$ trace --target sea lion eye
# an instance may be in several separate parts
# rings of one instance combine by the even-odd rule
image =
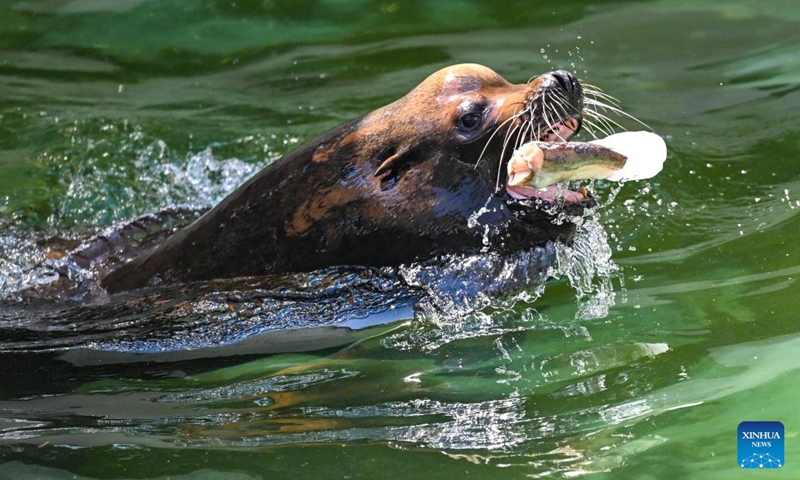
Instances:
[[[475,112],[471,112],[463,115],[459,117],[458,124],[459,129],[465,132],[471,132],[475,130],[481,126],[483,117],[482,113]]]

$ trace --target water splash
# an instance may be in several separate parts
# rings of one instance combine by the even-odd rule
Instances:
[[[571,245],[561,244],[556,245],[557,264],[550,273],[551,278],[565,278],[575,291],[579,304],[577,319],[597,319],[606,317],[609,310],[614,304],[614,290],[612,281],[619,277],[620,269],[612,258],[612,250],[606,233],[601,224],[594,220],[584,220],[579,225],[574,241]]]
[[[111,225],[122,220],[150,213],[168,206],[182,205],[196,207],[208,207],[217,203],[239,185],[257,171],[280,155],[271,149],[269,139],[249,137],[247,142],[256,143],[255,148],[263,152],[262,156],[245,161],[238,158],[217,158],[211,145],[198,152],[190,151],[184,154],[171,147],[163,140],[147,133],[137,126],[100,121],[70,124],[62,133],[69,138],[69,145],[61,149],[43,153],[39,163],[58,179],[64,191],[52,197],[47,225],[66,230],[87,225]],[[224,148],[225,144],[218,144],[217,148]]]
[[[619,268],[612,258],[612,251],[604,228],[594,218],[568,218],[578,226],[572,244],[554,243],[508,255],[485,253],[474,255],[452,255],[435,264],[415,264],[401,269],[401,276],[409,284],[426,292],[427,296],[417,305],[416,326],[385,339],[384,344],[390,348],[434,350],[459,339],[502,335],[506,333],[528,329],[542,321],[539,315],[520,314],[519,309],[532,311],[532,304],[544,294],[547,280],[566,280],[574,291],[578,304],[575,321],[591,320],[605,317],[615,301],[613,280],[619,276]]]
[[[21,289],[38,286],[39,272],[33,272],[34,268],[45,260],[45,253],[34,238],[23,234],[18,227],[7,222],[0,221],[0,245],[0,298],[7,298],[13,293]]]
[[[198,152],[188,152],[183,157],[163,140],[147,134],[139,127],[98,120],[74,123],[60,129],[66,146],[41,154],[38,162],[48,175],[57,178],[61,193],[50,195],[49,215],[44,222],[44,228],[34,228],[25,223],[0,217],[0,299],[14,298],[21,291],[45,287],[65,277],[74,283],[95,281],[96,272],[74,263],[65,253],[96,237],[105,236],[120,228],[124,221],[175,206],[197,210],[206,209],[216,204],[255,173],[280,155],[270,145],[285,143],[279,139],[252,137],[237,140],[232,143],[252,143],[263,156],[257,160],[245,161],[235,157],[219,159],[213,148],[224,149],[226,145],[209,146]],[[30,218],[32,214],[24,210],[8,215],[12,218]]]
[[[137,169],[137,183],[144,191],[153,193],[163,205],[190,205],[200,207],[209,207],[217,204],[251,176],[269,163],[269,160],[258,164],[247,163],[237,158],[217,159],[211,146],[199,152],[189,152],[183,162],[163,162],[153,163],[147,158],[139,158],[136,163]]]

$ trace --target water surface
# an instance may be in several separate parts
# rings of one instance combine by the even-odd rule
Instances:
[[[303,344],[315,346],[278,354],[236,347],[228,355],[118,363],[17,352],[3,354],[0,393],[0,478],[576,478],[727,478],[744,476],[736,464],[736,427],[741,421],[778,420],[786,425],[786,467],[775,478],[797,478],[800,329],[797,325],[798,233],[800,229],[800,63],[800,7],[788,2],[579,2],[533,5],[529,2],[408,2],[244,1],[6,1],[0,8],[0,255],[4,293],[36,276],[30,269],[44,254],[40,238],[82,236],[169,206],[209,207],[259,168],[330,127],[398,98],[435,69],[457,62],[482,62],[516,83],[549,69],[567,68],[621,100],[625,109],[666,138],[670,153],[664,172],[647,183],[627,184],[618,192],[599,182],[594,188],[606,203],[582,230],[583,247],[561,251],[558,279],[475,308],[461,308],[462,298],[435,295],[415,313],[402,309],[393,322]],[[427,278],[424,271],[408,270],[405,278]],[[641,128],[621,117],[625,128]]]

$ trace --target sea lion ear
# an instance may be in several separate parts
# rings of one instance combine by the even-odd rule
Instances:
[[[380,180],[380,189],[383,191],[389,190],[395,186],[400,177],[402,172],[403,154],[402,152],[395,152],[382,162],[375,172],[373,176],[378,177],[384,176]]]
[[[400,150],[386,149],[378,158],[384,157],[385,159],[378,167],[373,175],[376,177],[382,177],[380,180],[380,186],[381,190],[388,190],[394,187],[403,174],[413,162],[413,157],[409,157],[409,149],[404,148]]]
[[[377,169],[374,174],[375,177],[378,177],[389,172],[393,170],[397,170],[398,165],[401,159],[402,155],[401,153],[397,152],[388,157]]]

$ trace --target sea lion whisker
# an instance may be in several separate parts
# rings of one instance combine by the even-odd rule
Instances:
[[[501,160],[505,158],[505,152],[508,145],[508,141],[513,134],[514,131],[519,129],[521,125],[515,125],[512,129],[511,128],[505,138],[503,148],[502,148],[500,157],[501,161],[499,163],[495,189],[496,191],[500,189],[500,179],[502,175],[502,170],[505,163]]]
[[[585,99],[585,104],[589,106],[595,107],[594,110],[599,112],[600,110],[614,113],[618,115],[622,115],[632,117],[621,109],[619,105],[608,100],[596,97],[593,98],[587,97]],[[641,123],[638,119],[634,119],[638,122]]]
[[[560,91],[552,94],[551,99],[554,100],[550,102],[550,110],[555,120],[553,123],[562,123],[566,120],[575,116],[574,114],[570,114],[567,107],[574,109],[571,105],[568,98],[565,93]],[[567,141],[559,132],[555,132],[560,140]]]
[[[619,109],[613,105],[594,98],[585,98],[585,104],[590,106],[597,107],[595,109],[612,112]]]
[[[610,136],[613,132],[608,130],[603,126],[587,117],[584,122],[584,126],[587,127],[587,131],[591,134],[596,138],[597,138],[592,129],[597,129],[606,136]]]
[[[598,117],[602,117],[610,119],[605,112],[609,112],[614,113],[614,111],[607,108],[607,105],[598,104],[592,101],[587,100],[586,105],[587,113],[591,113]],[[620,123],[614,122],[618,125]]]
[[[515,128],[519,126],[520,125],[518,125],[513,128],[511,128],[507,129],[504,133],[503,141],[503,145],[506,145],[509,140],[509,138],[514,129]]]
[[[595,91],[591,89],[586,89],[585,87],[584,91],[584,95],[591,98],[603,101],[615,106],[620,106],[620,101],[614,97],[613,97],[602,92]]]
[[[628,130],[619,123],[607,116],[595,110],[592,112],[592,116],[597,119],[606,122],[609,126],[613,125],[618,127],[624,131]]]
[[[534,126],[535,131],[534,129],[532,133],[532,138],[535,138],[536,140],[540,139],[543,132],[542,133],[541,125],[538,124]]]
[[[555,126],[555,122],[551,119],[548,111],[544,111],[542,115],[542,117],[544,121],[548,128],[546,133],[549,137],[550,134],[555,133],[556,128]]]
[[[543,112],[542,117],[546,124],[547,124],[549,133],[555,134],[557,138],[561,140],[566,142],[566,139],[560,134],[559,130],[554,126],[560,121],[551,119],[549,113],[558,113],[553,111],[551,107],[547,106]],[[549,108],[550,112],[547,112]]]
[[[596,127],[588,120],[583,123],[584,130],[594,139],[598,139],[598,138],[593,129]]]
[[[590,91],[584,97],[587,102],[596,104],[597,105],[601,105],[605,108],[609,109],[614,108],[620,109],[622,107],[617,103],[610,99],[599,96],[592,95]]]
[[[567,142],[567,138],[564,137],[559,130],[560,129],[555,129],[554,132],[558,139],[564,142]],[[561,125],[567,127],[565,128],[570,128],[567,126],[561,121],[557,122],[562,124]]]
[[[605,103],[601,102],[596,99],[591,99],[587,98],[586,100],[587,104],[590,104],[612,112],[618,115],[626,117],[638,123],[648,129],[652,131],[653,129],[648,125],[634,116],[628,113],[623,110],[618,106]]]
[[[510,117],[499,125],[494,130],[487,141],[478,158],[473,169],[477,169],[483,157],[491,142],[500,130],[507,124],[514,121],[520,117],[524,112],[517,113],[515,109],[515,113]],[[500,115],[498,112],[498,117]]]
[[[524,132],[531,132],[535,124],[534,119],[534,114],[532,106],[525,112],[529,114],[527,118],[520,126],[523,128]],[[528,134],[530,133],[525,133]]]
[[[594,97],[601,98],[616,106],[620,106],[620,102],[617,98],[605,93],[602,89],[591,84],[582,83],[584,94],[590,95]]]
[[[643,126],[649,130],[654,130],[649,125],[630,114],[629,114],[621,109],[614,107],[608,107],[609,110],[617,114],[628,118],[638,123]]]
[[[514,140],[515,149],[518,149],[524,141],[524,137],[523,133],[525,132],[526,128],[526,126],[521,126],[521,128],[517,129],[517,137],[515,141]]]
[[[607,119],[603,118],[597,116],[596,112],[590,111],[585,112],[585,117],[587,120],[592,119],[594,120],[593,124],[603,132],[607,136],[612,134],[616,131],[614,127]]]
[[[533,128],[532,123],[527,121],[521,129],[520,128],[521,133],[518,138],[516,148],[519,148],[530,138],[529,135]]]
[[[563,109],[564,105],[568,100],[564,94],[560,92],[551,94],[551,110],[555,110],[553,107],[559,107]]]
[[[594,96],[588,93],[584,98],[586,103],[591,103],[595,105],[601,106],[603,108],[607,109],[616,108],[620,108],[620,106],[608,100],[601,97]]]
[[[586,98],[585,101],[586,104],[596,107],[601,110],[606,111],[614,112],[621,109],[612,105],[596,99],[590,98]]]
[[[584,120],[583,125],[586,126],[588,131],[592,135],[596,138],[594,130],[604,126],[599,125],[595,118],[591,116],[590,112],[585,112],[583,119]],[[601,133],[606,133],[603,129]]]
[[[520,111],[517,117],[523,119],[517,126],[521,128],[527,124],[532,122],[533,116],[533,111],[530,109],[525,109]],[[513,133],[513,130],[508,130],[506,133],[506,139],[503,141],[507,143]]]
[[[550,120],[548,115],[549,107],[546,96],[543,96],[541,102],[542,108],[541,117],[551,132],[554,128],[554,126]]]
[[[556,99],[559,103],[563,105],[568,105],[569,103],[569,99],[565,92],[557,91],[559,92],[553,92],[551,95],[552,98]]]
[[[584,116],[588,117],[591,116],[598,117],[596,116],[601,114],[593,104],[587,103],[583,111]]]
[[[528,121],[521,124],[519,129],[517,132],[517,138],[514,142],[514,145],[516,145],[518,149],[520,145],[525,142],[525,136],[526,132],[530,131],[531,127],[533,124],[533,120],[529,119]]]
[[[569,114],[566,107],[569,105],[566,103],[566,98],[563,98],[559,97],[559,102],[556,103],[556,107],[560,109],[560,110],[563,115],[560,115],[561,121],[568,119],[572,117],[573,116]]]

